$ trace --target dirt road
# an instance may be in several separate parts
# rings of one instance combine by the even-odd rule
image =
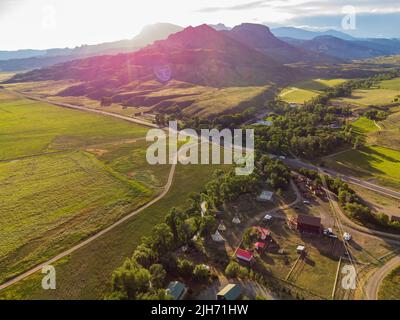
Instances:
[[[152,200],[135,211],[127,215],[110,226],[82,242],[67,250],[59,254],[53,258],[31,269],[8,281],[0,285],[0,291],[28,277],[37,272],[41,271],[44,266],[50,265],[76,251],[99,238],[131,218],[154,204],[163,198],[168,192],[171,188],[176,167],[177,166],[172,164],[167,183],[164,188],[163,192],[158,196]]]
[[[365,287],[365,290],[367,297],[368,300],[378,300],[378,294],[380,286],[385,277],[394,269],[398,266],[400,265],[400,256],[397,256],[391,260],[375,272],[369,279]]]
[[[172,165],[167,182],[162,193],[152,200],[135,211],[125,216],[105,229],[94,235],[84,241],[65,251],[64,251],[53,258],[35,267],[0,285],[0,291],[20,281],[41,270],[45,266],[50,265],[76,251],[97,239],[115,228],[160,200],[166,195],[172,186],[173,178],[175,173],[176,165]],[[97,113],[121,119],[135,123],[142,124],[135,119],[112,113],[95,110],[89,108],[55,103],[40,99],[39,100],[62,107],[77,109],[83,111]],[[38,100],[38,98],[32,98],[29,99]],[[23,96],[28,98],[28,96],[24,95]]]

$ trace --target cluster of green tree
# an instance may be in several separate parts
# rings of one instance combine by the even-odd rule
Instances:
[[[337,128],[343,124],[345,118],[352,114],[350,108],[338,106],[328,106],[329,99],[339,97],[350,96],[353,90],[363,88],[370,88],[377,85],[379,81],[388,80],[400,76],[400,70],[394,70],[383,74],[379,74],[366,79],[352,80],[328,89],[308,102],[301,108],[292,108],[285,102],[277,100],[269,103],[268,108],[274,111],[275,116],[272,126],[268,127],[256,127],[256,148],[262,151],[277,154],[294,155],[310,159],[325,155],[346,144],[354,143],[355,138],[347,124],[343,126],[342,130],[338,131]],[[383,120],[388,114],[384,111],[376,111],[372,110],[367,114],[375,120]]]
[[[201,118],[196,116],[192,117],[188,117],[181,112],[177,111],[173,114],[166,114],[160,113],[156,115],[155,119],[155,123],[161,126],[168,126],[169,121],[173,121],[175,120],[179,122],[180,129],[188,128],[196,130],[215,128],[220,130],[225,129],[235,129],[239,128],[242,124],[254,118],[255,108],[249,108],[244,111],[240,113],[230,114],[221,115],[213,118]]]
[[[390,221],[389,216],[383,213],[374,214],[370,208],[360,199],[354,190],[349,187],[349,185],[339,178],[334,179],[328,176],[324,176],[328,189],[335,194],[338,198],[339,203],[344,211],[350,218],[368,226],[385,230],[391,230],[396,232],[400,232],[400,222]],[[321,178],[316,171],[305,169],[304,168],[299,170],[300,173],[315,181],[315,183],[322,184]]]
[[[249,276],[249,269],[245,267],[240,265],[239,263],[235,261],[231,261],[227,266],[225,270],[225,275],[229,278],[236,279],[234,278],[247,279]]]
[[[387,111],[374,109],[369,109],[371,110],[367,110],[363,115],[367,118],[371,120],[378,121],[382,121],[386,119],[389,115],[389,114]]]
[[[247,122],[253,119],[255,112],[255,108],[249,108],[244,111],[240,113],[221,115],[212,119],[201,118],[197,117],[187,118],[183,119],[185,129],[186,128],[191,128],[196,130],[205,129],[215,128],[220,130],[225,129],[231,129],[231,130],[239,128],[242,124]]]
[[[253,248],[253,244],[259,240],[261,236],[261,233],[257,228],[251,227],[245,230],[243,234],[242,241],[243,246],[247,249],[251,249]]]
[[[171,299],[168,293],[165,289],[166,283],[166,275],[175,276],[190,281],[201,283],[208,283],[211,279],[212,275],[208,267],[201,264],[195,265],[189,260],[177,258],[174,252],[184,244],[190,245],[192,249],[196,249],[192,241],[197,234],[202,234],[211,229],[210,224],[215,228],[215,219],[210,215],[203,218],[197,210],[197,215],[189,215],[189,210],[185,211],[173,208],[165,218],[165,222],[155,225],[152,230],[150,235],[142,238],[141,244],[135,250],[131,258],[126,260],[124,264],[113,272],[112,279],[112,293],[105,298],[108,299],[126,299],[147,300],[145,299],[158,300]]]
[[[225,174],[221,171],[217,171],[214,176],[214,179],[206,185],[206,191],[201,194],[201,198],[206,201],[210,205],[217,210],[223,206],[223,204],[231,201],[241,195],[247,193],[256,194],[264,188],[268,186],[280,193],[288,188],[290,182],[291,174],[290,169],[279,160],[271,160],[268,156],[264,155],[255,159],[255,171],[250,175],[241,176],[236,175],[234,171]]]
[[[189,204],[186,210],[174,208],[167,214],[163,223],[154,226],[149,236],[143,237],[141,243],[134,252],[131,258],[126,260],[122,266],[115,270],[112,276],[112,293],[106,299],[169,299],[164,287],[166,273],[201,283],[207,283],[212,276],[208,268],[203,265],[194,266],[189,260],[177,259],[174,253],[178,248],[186,246],[192,250],[196,250],[194,239],[198,236],[210,235],[216,228],[215,210],[219,210],[223,204],[236,198],[241,194],[258,192],[261,187],[265,186],[265,182],[276,190],[287,189],[291,174],[289,169],[279,161],[273,160],[266,156],[262,156],[257,161],[256,168],[252,175],[244,176],[236,176],[233,170],[227,173],[220,171],[216,171],[212,179],[206,186],[204,191],[200,193],[192,193],[189,197]],[[209,209],[206,214],[201,214],[201,205],[203,201],[207,202]]]
[[[269,104],[272,110],[273,109],[277,115],[274,120],[272,126],[257,126],[255,129],[255,135],[256,149],[265,152],[276,154],[294,155],[306,158],[313,158],[331,153],[334,150],[346,143],[350,142],[352,135],[344,130],[337,130],[337,126],[342,126],[343,120],[339,116],[347,116],[350,112],[349,108],[331,107],[327,107],[320,104],[314,105],[307,105],[302,108],[292,108],[288,106],[280,101],[276,101]]]

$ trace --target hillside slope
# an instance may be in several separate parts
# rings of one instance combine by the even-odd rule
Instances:
[[[258,24],[245,23],[235,27],[229,31],[223,31],[224,33],[248,46],[264,53],[283,63],[307,62],[318,63],[336,63],[341,62],[341,60],[332,56],[329,56],[324,53],[321,53],[310,51],[305,48],[300,48],[287,43],[275,37],[267,26]]]
[[[110,56],[100,56],[68,62],[50,67],[14,76],[9,82],[19,82],[70,79],[89,82],[98,89],[114,89],[133,81],[166,80],[170,79],[202,85],[219,87],[264,85],[271,82],[282,83],[293,76],[292,70],[284,66],[268,56],[244,45],[206,25],[195,27],[188,27],[183,31],[169,36],[167,40],[157,41],[152,45],[133,53]]]
[[[373,42],[363,41],[350,41],[341,39],[331,36],[321,36],[313,39],[304,41],[296,40],[290,41],[291,44],[300,48],[335,57],[339,59],[348,60],[346,61],[361,59],[365,59],[373,57],[382,56],[389,54],[389,52],[379,45],[374,44]]]

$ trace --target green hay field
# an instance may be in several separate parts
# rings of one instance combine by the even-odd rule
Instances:
[[[334,87],[348,80],[342,79],[313,79],[299,82],[292,85],[286,88],[280,93],[279,98],[286,102],[291,103],[303,104],[304,103],[319,95],[325,90],[331,87]]]
[[[355,90],[351,97],[341,98],[333,100],[333,101],[351,105],[362,108],[372,106],[384,106],[393,104],[398,103],[400,104],[400,78],[395,78],[397,79],[388,80],[380,82],[378,86],[370,89],[364,90]]]
[[[343,173],[358,176],[365,179],[370,179],[391,187],[400,188],[400,152],[395,150],[377,146],[366,146],[356,150],[352,150],[339,154],[336,156],[327,160],[327,165]]]
[[[39,262],[50,258],[57,254],[60,250],[68,248],[90,235],[115,221],[129,211],[148,201],[152,194],[151,190],[144,187],[139,184],[129,183],[116,179],[114,175],[105,169],[103,164],[93,156],[82,152],[67,152],[69,153],[37,157],[12,162],[0,163],[0,223],[2,227],[0,231],[0,282],[11,276],[23,271]]]
[[[167,195],[161,200],[100,238],[55,264],[57,275],[57,290],[42,291],[41,284],[42,275],[38,273],[1,292],[0,299],[8,298],[21,299],[102,299],[109,290],[112,271],[123,263],[125,259],[131,255],[143,236],[148,235],[154,225],[160,222],[172,207],[184,207],[188,205],[187,198],[190,193],[201,191],[209,180],[215,170],[229,168],[226,166],[204,165],[186,166],[178,165],[176,171],[173,185]]]
[[[80,148],[93,144],[108,142],[124,139],[131,139],[145,136],[148,129],[144,127],[126,122],[99,115],[95,115],[73,110],[64,109],[44,103],[21,99],[12,99],[11,102],[9,96],[6,101],[0,100],[0,160],[12,159],[32,155],[50,152]]]
[[[141,141],[148,129],[125,121],[57,107],[44,103],[21,99],[12,94],[0,91],[0,226],[0,283],[74,245],[88,236],[97,232],[147,202],[161,191],[169,171],[169,166],[149,166],[143,159],[147,145]]]

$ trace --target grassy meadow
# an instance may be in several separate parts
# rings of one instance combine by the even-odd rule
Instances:
[[[95,233],[148,201],[161,191],[167,180],[170,166],[149,166],[144,158],[148,144],[143,138],[148,129],[116,119],[60,108],[44,103],[20,99],[3,91],[0,95],[0,143],[2,150],[0,165],[0,183],[1,189],[0,222],[3,228],[0,232],[0,283],[72,246],[88,236]],[[69,298],[81,299],[90,298],[99,299],[107,292],[112,271],[131,255],[143,235],[148,234],[156,223],[160,222],[173,206],[186,206],[187,197],[191,192],[202,190],[214,171],[225,166],[178,166],[172,188],[164,198],[131,219],[90,244],[56,263],[57,277],[57,290],[50,292],[41,290],[41,274],[36,274],[0,293],[0,298]]]
[[[169,166],[151,166],[146,164],[144,156],[147,145],[142,140],[148,129],[122,120],[57,107],[44,103],[21,99],[12,94],[0,91],[0,199],[0,283],[37,264],[50,258],[110,224],[147,202],[162,190],[169,172]]]
[[[393,113],[388,116],[385,120],[379,122],[379,126],[382,128],[377,132],[375,132],[368,135],[368,137],[371,142],[371,144],[380,145],[400,151],[400,110],[397,110],[397,108],[392,108],[391,110]]]
[[[201,191],[209,180],[215,170],[229,168],[226,166],[204,165],[186,166],[178,165],[175,174],[173,185],[165,197],[133,218],[119,226],[115,229],[55,264],[57,275],[57,290],[46,291],[41,289],[42,274],[38,273],[0,292],[0,298],[31,299],[101,299],[110,288],[110,283],[112,271],[121,265],[125,259],[131,255],[143,236],[150,233],[153,226],[162,220],[172,207],[186,207],[187,203],[187,197],[192,192]]]
[[[73,110],[59,108],[46,103],[33,101],[22,99],[7,101],[0,101],[0,160],[12,159],[26,156],[57,151],[75,149],[98,143],[110,142],[125,139],[132,139],[145,136],[148,129],[141,126],[99,115],[95,115]]]
[[[371,106],[383,106],[395,104],[397,103],[400,104],[400,78],[394,78],[396,79],[382,81],[375,87],[369,89],[357,90],[353,91],[352,97],[347,97],[335,99],[332,101],[339,102],[345,104],[351,105],[357,108],[363,108]]]
[[[353,122],[352,125],[352,126],[357,134],[366,134],[374,132],[379,131],[379,127],[376,125],[374,121],[369,119],[365,117],[360,117],[360,118]]]
[[[378,146],[366,146],[355,150],[351,150],[337,155],[326,160],[326,165],[345,174],[349,174],[380,183],[395,188],[400,188],[400,151],[398,151]]]
[[[311,80],[307,80],[295,83],[290,86],[286,88],[280,93],[279,98],[284,101],[289,103],[293,103],[302,104],[308,101],[322,93],[325,90],[343,83],[348,80],[342,79],[313,79]]]
[[[0,164],[0,196],[2,200],[0,208],[0,223],[2,227],[0,231],[0,282],[31,267],[39,261],[44,261],[54,256],[62,249],[68,248],[107,225],[115,221],[129,211],[148,201],[152,194],[151,190],[139,184],[129,183],[118,179],[100,162],[92,155],[78,151],[24,159]]]

